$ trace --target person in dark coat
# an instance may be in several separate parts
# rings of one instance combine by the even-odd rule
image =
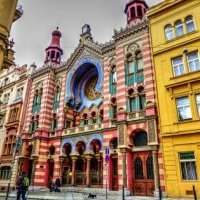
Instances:
[[[55,182],[55,192],[61,192],[60,187],[61,187],[61,183],[60,178],[57,178]]]
[[[16,183],[17,193],[17,200],[21,200],[20,199],[22,196],[22,200],[26,200],[26,193],[28,190],[29,185],[29,181],[28,177],[27,177],[25,172],[22,172],[21,176],[19,176]]]

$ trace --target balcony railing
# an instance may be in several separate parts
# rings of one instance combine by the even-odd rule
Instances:
[[[102,123],[97,123],[95,124],[90,124],[82,126],[77,127],[69,128],[65,130],[65,134],[70,134],[68,135],[73,134],[74,134],[82,132],[86,132],[96,130],[101,130],[103,127]]]
[[[141,111],[137,111],[128,113],[128,119],[130,120],[135,119],[133,120],[144,118],[145,116],[145,111],[143,110]]]

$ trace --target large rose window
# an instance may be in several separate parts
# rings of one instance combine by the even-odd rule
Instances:
[[[103,75],[102,68],[99,62],[96,62],[92,59],[85,59],[71,70],[67,76],[67,88],[66,103],[70,106],[80,111],[82,109],[86,107],[88,108],[94,105],[97,106],[102,102],[102,98],[101,91],[102,93]]]

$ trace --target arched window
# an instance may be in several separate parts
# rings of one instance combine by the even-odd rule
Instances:
[[[193,32],[195,29],[194,21],[193,20],[193,16],[189,15],[191,16],[187,16],[185,19],[186,29],[188,33],[191,32]]]
[[[172,25],[170,24],[169,24],[165,26],[165,36],[167,40],[170,40],[174,38],[174,29]]]
[[[133,139],[135,140],[133,141],[135,146],[138,147],[142,146],[146,146],[148,142],[147,135],[148,134],[144,131],[140,131],[140,132],[135,133],[135,135]]]
[[[83,119],[84,125],[88,125],[88,115],[86,113],[83,115]]]
[[[180,36],[184,34],[183,24],[181,20],[177,20],[175,23],[175,32],[176,36]]]
[[[118,138],[116,137],[112,139],[111,138],[110,144],[110,148],[113,149],[117,149],[118,147]]]
[[[131,18],[135,18],[136,16],[135,6],[134,8],[133,6],[130,10],[131,14]]]
[[[147,160],[146,161],[146,165],[147,175],[147,179],[154,179],[153,163],[153,159],[152,156],[148,156]]]
[[[91,115],[91,120],[92,124],[96,124],[97,121],[96,112],[92,112]]]
[[[140,19],[143,15],[142,8],[141,6],[137,6],[137,15]]]
[[[55,55],[55,51],[52,51],[51,54],[51,59],[54,59]]]
[[[110,88],[110,92],[112,95],[116,94],[116,87],[117,79],[116,68],[117,67],[113,66],[111,71],[110,74],[110,86],[109,90]]]
[[[142,161],[140,157],[137,157],[135,160],[134,166],[135,170],[135,179],[143,179],[144,177],[143,172],[143,168]]]

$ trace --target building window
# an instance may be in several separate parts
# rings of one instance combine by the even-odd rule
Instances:
[[[54,114],[53,117],[52,124],[52,128],[51,126],[52,131],[55,131],[57,128],[58,124],[56,114]]]
[[[23,94],[23,87],[19,88],[17,90],[16,96],[16,100],[18,100],[22,98]]]
[[[53,101],[53,110],[55,111],[59,108],[60,100],[60,87],[58,86],[57,85],[56,89]]]
[[[51,59],[54,59],[55,55],[55,51],[52,51],[51,54]]]
[[[83,125],[88,125],[88,116],[89,115],[85,114],[83,116]]]
[[[112,119],[116,119],[117,117],[117,106],[115,105],[111,105],[110,110],[110,118]]]
[[[184,70],[183,57],[181,56],[177,57],[172,59],[172,64],[173,68],[174,76],[178,76],[184,74]]]
[[[116,88],[117,80],[116,67],[114,66],[111,71],[110,74],[110,92],[112,95],[116,94]]]
[[[185,18],[186,28],[187,32],[189,33],[195,31],[195,27],[193,19],[193,16],[188,16]]]
[[[165,26],[165,36],[167,40],[170,40],[174,38],[174,29],[172,25],[170,24],[169,24]]]
[[[35,116],[37,117],[32,116],[31,123],[30,122],[29,132],[32,133],[39,127],[39,115]]]
[[[199,58],[198,51],[194,51],[196,52],[192,52],[188,54],[187,53],[187,57],[189,69],[191,72],[195,71],[200,70],[200,62]]]
[[[69,120],[66,119],[64,124],[64,128],[67,129],[67,128],[71,128],[72,124],[72,122],[73,121]]]
[[[135,97],[131,97],[130,99],[129,97],[129,111],[132,112],[136,111],[136,98]]]
[[[145,105],[146,101],[145,95],[139,95],[138,99],[139,97],[139,110],[144,110],[145,109]]]
[[[176,36],[180,36],[184,34],[183,24],[181,20],[177,20],[175,23],[175,32]]]
[[[187,97],[182,97],[177,99],[176,100],[177,106],[178,116],[180,121],[191,119],[192,119],[192,115],[190,105],[189,98]]]
[[[196,95],[196,102],[199,115],[200,115],[200,94]]]
[[[0,168],[0,179],[3,180],[8,180],[10,178],[11,172],[11,167],[9,166],[4,166]]]
[[[5,95],[4,93],[3,104],[7,104],[9,101],[10,93],[6,93]]]
[[[138,17],[142,17],[143,15],[142,11],[142,7],[141,6],[137,6],[137,15]]]
[[[41,106],[42,91],[42,87],[40,90],[36,90],[33,102],[32,111],[34,113],[40,112]]]
[[[132,7],[131,10],[131,18],[135,18],[136,16],[135,7]]]
[[[18,116],[19,108],[14,108],[10,110],[10,112],[8,122],[10,123],[14,122],[18,120]]]
[[[179,155],[181,167],[182,177],[183,180],[197,180],[196,165],[195,161],[196,162],[194,154],[194,152],[187,152],[183,153],[180,153]]]

